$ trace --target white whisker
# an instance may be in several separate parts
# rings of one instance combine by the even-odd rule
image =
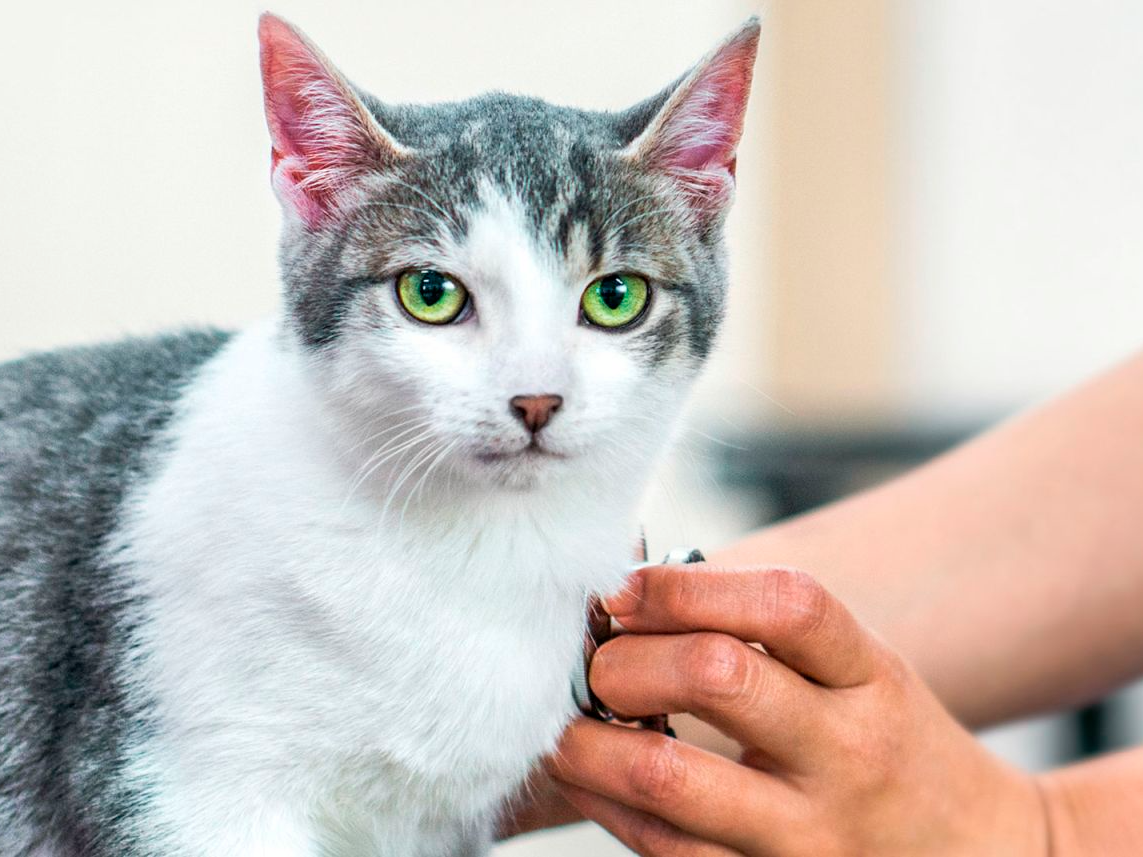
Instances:
[[[401,432],[386,443],[366,461],[358,471],[361,475],[355,478],[341,508],[345,509],[358,488],[368,480],[383,464],[422,442],[422,438],[418,435],[410,438],[406,437],[432,425],[430,421],[425,421]]]
[[[399,518],[398,533],[403,532],[405,517],[410,504],[421,488],[432,473],[459,444],[460,440],[454,440],[447,444],[443,448],[432,461],[409,493],[406,499]]]

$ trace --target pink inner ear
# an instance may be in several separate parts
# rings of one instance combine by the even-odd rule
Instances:
[[[656,123],[650,140],[645,143],[650,162],[658,167],[679,175],[686,185],[705,196],[730,188],[736,168],[736,150],[741,135],[758,42],[757,26],[748,28],[721,48],[686,80],[668,102]]]
[[[667,165],[678,169],[693,170],[727,167],[733,160],[740,135],[748,90],[748,80],[738,75],[720,74],[715,80],[702,80],[693,92],[679,107],[679,112],[668,123],[669,133],[673,134]]]
[[[259,23],[265,108],[273,145],[273,183],[281,195],[311,227],[322,225],[336,209],[339,198],[354,178],[367,169],[380,165],[379,139],[363,115],[362,108],[340,75],[287,22],[265,13]]]

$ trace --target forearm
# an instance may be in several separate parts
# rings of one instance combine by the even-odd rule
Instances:
[[[1105,857],[1133,857],[1143,852],[1143,749],[1136,749],[1062,769],[1041,777],[1052,840],[1051,857],[1085,857],[1090,854]]]
[[[725,565],[790,564],[809,570],[910,660],[951,710],[966,723],[977,725],[1080,701],[1143,671],[1143,624],[1137,621],[1137,605],[1143,602],[1143,356],[1057,401],[1003,426],[924,467],[875,490],[757,534],[715,555]]]

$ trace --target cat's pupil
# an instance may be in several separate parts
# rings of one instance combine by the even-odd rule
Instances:
[[[440,273],[431,271],[422,274],[419,289],[421,298],[426,306],[433,306],[443,297],[446,290],[444,277]]]
[[[606,306],[612,310],[616,310],[622,304],[627,292],[627,286],[623,279],[618,277],[613,277],[601,281],[599,288],[599,297]]]

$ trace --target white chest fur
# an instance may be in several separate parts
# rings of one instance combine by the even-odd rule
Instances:
[[[316,409],[302,376],[276,343],[273,326],[244,333],[206,369],[186,397],[155,475],[132,496],[131,511],[112,544],[141,595],[141,658],[132,676],[157,706],[157,736],[138,752],[137,775],[157,781],[155,813],[196,853],[366,854],[384,846],[422,854],[415,841],[450,826],[479,824],[523,778],[538,756],[551,749],[572,711],[567,679],[580,650],[584,590],[617,588],[623,578],[630,533],[630,492],[610,490],[595,503],[585,503],[591,487],[478,498],[431,485],[414,505],[381,517],[368,494],[350,497],[353,473],[329,442],[330,423]]]

